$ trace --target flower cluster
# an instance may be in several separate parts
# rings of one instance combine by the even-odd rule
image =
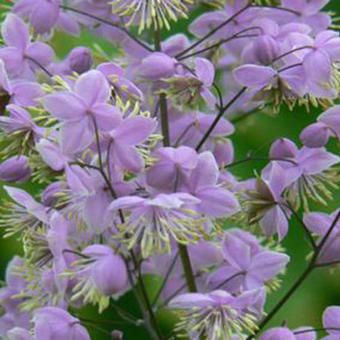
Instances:
[[[5,182],[6,200],[1,206],[0,224],[4,237],[17,237],[23,247],[8,265],[4,287],[0,291],[0,303],[3,309],[0,319],[0,337],[8,340],[90,339],[91,325],[113,339],[122,339],[122,333],[114,327],[109,331],[82,317],[83,307],[94,305],[99,313],[111,307],[118,309],[119,321],[147,329],[150,339],[168,339],[183,335],[192,339],[231,340],[252,339],[259,334],[261,340],[315,340],[320,329],[305,327],[292,330],[286,325],[261,331],[313,270],[340,263],[340,210],[330,213],[311,211],[315,204],[327,204],[340,183],[339,156],[327,147],[331,139],[340,140],[340,107],[334,102],[340,97],[340,34],[331,28],[336,19],[322,11],[329,0],[295,0],[267,1],[237,0],[214,1],[168,0],[15,0],[1,24],[0,71],[0,179]],[[318,106],[322,111],[314,123],[304,128],[300,135],[301,147],[283,136],[273,141],[267,157],[259,159],[251,154],[235,161],[233,136],[236,123],[261,110],[278,114],[284,105],[289,108]],[[290,258],[280,243],[286,236],[293,218],[299,223],[311,248],[307,269],[278,304],[267,315],[265,306],[268,294],[278,289]],[[107,52],[98,47],[75,46],[62,60],[54,50],[54,32],[77,36],[84,30],[102,39],[113,48]],[[325,309],[323,321],[326,339],[340,339],[340,306]],[[163,32],[179,19],[188,18],[197,7],[207,10],[188,25],[191,38],[183,32],[161,40]],[[250,178],[238,178],[233,171],[233,166],[258,160],[265,161],[263,169]],[[165,308],[178,319],[170,337],[159,324],[158,312]],[[140,311],[126,311],[117,303],[121,297],[132,292]],[[152,298],[145,278],[151,275],[162,283]],[[24,182],[38,183],[39,192],[26,192]]]

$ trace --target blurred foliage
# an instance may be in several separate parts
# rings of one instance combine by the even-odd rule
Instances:
[[[271,115],[259,111],[236,124],[236,133],[231,137],[234,143],[236,159],[243,159],[250,151],[254,151],[256,155],[266,157],[271,143],[277,138],[285,136],[300,144],[298,138],[299,134],[304,127],[315,120],[321,109],[314,109],[309,113],[303,108],[296,108],[292,113],[283,108],[279,115]],[[316,270],[276,316],[269,325],[280,325],[286,321],[290,328],[306,325],[320,327],[322,311],[329,305],[340,305],[340,268],[331,271],[326,269]],[[286,275],[282,277],[283,285],[279,291],[271,294],[268,299],[266,307],[267,312],[289,288],[306,266],[306,260],[309,250],[301,227],[292,219],[288,236],[282,243],[291,259]],[[111,59],[119,51],[107,42],[86,32],[82,32],[81,37],[71,37],[57,31],[52,41],[52,45],[60,58],[66,55],[73,47],[81,45],[92,47],[105,51]],[[98,317],[96,310],[90,307],[80,312],[81,316],[88,321],[83,323],[88,327],[94,340],[109,339],[108,335],[95,329],[99,327],[108,330],[113,330],[112,326],[107,326],[106,321],[114,322],[119,319],[114,309],[110,308]],[[0,278],[4,279],[5,267],[14,254],[21,254],[21,246],[12,239],[0,239]],[[265,162],[249,162],[233,168],[233,173],[242,180],[253,175],[255,171],[259,171],[265,166]],[[143,328],[134,328],[130,326],[122,325],[117,322],[117,328],[124,332],[124,339],[136,339],[140,340],[149,339],[149,337]],[[182,20],[173,25],[172,31],[162,33],[164,38],[179,32],[185,32],[190,21],[201,13],[205,8],[200,8],[192,13],[190,20]],[[119,300],[119,306],[134,314],[138,309],[132,294],[127,294]],[[166,312],[160,312],[158,316],[165,333],[171,330],[173,316]],[[315,211],[319,209],[330,212],[339,206],[340,194],[337,194],[327,207],[315,207]],[[147,280],[150,295],[155,294],[160,283],[157,278],[149,276]],[[338,0],[331,0],[327,9],[340,12],[340,5]],[[32,184],[23,186],[33,194],[40,190],[39,186]],[[0,0],[0,15],[5,14],[1,6],[9,2],[5,0]],[[339,145],[331,145],[332,152],[339,153]],[[4,198],[4,192],[0,184],[0,197]],[[95,326],[91,320],[103,320]],[[148,36],[143,37],[148,40]]]

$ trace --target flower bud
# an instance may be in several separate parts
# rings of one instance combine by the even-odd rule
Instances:
[[[298,150],[296,146],[293,142],[288,139],[284,138],[280,138],[273,143],[270,149],[270,157],[273,158],[294,158],[298,151]]]
[[[123,292],[127,286],[128,281],[127,270],[125,263],[121,256],[115,255],[113,251],[110,247],[102,245],[93,245],[86,248],[82,253],[94,259],[95,261],[94,265],[91,268],[91,272],[92,278],[98,291],[107,296],[115,295],[115,294]]]
[[[31,173],[28,162],[28,158],[24,156],[13,156],[0,164],[0,180],[8,182],[17,182],[21,183],[26,181],[30,177]]]
[[[157,80],[168,77],[172,75],[175,69],[176,60],[163,53],[159,52],[156,52],[151,54],[147,57],[142,60],[140,67],[140,75],[145,78],[151,80]]]
[[[113,330],[115,331],[112,331],[111,335],[111,339],[116,340],[122,340],[123,338],[123,334],[122,332],[118,330]]]
[[[330,134],[329,128],[323,123],[322,122],[318,122],[313,124],[312,124],[307,127],[302,131],[300,135],[300,139],[304,145],[310,148],[316,148],[325,146],[329,140]]]
[[[78,47],[73,49],[70,53],[67,58],[68,63],[71,70],[77,72],[78,74],[82,74],[90,69],[93,63],[93,57],[92,52],[90,49],[83,47]]]

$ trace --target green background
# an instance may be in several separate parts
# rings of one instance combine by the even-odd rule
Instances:
[[[308,113],[302,108],[297,108],[292,112],[283,109],[278,116],[273,116],[259,112],[244,120],[236,125],[236,133],[231,137],[234,143],[236,159],[243,159],[250,150],[257,150],[256,156],[267,156],[269,147],[272,141],[280,137],[287,137],[299,143],[298,138],[299,134],[304,127],[315,120],[321,109],[315,109]],[[285,320],[291,329],[302,325],[321,326],[321,316],[324,309],[330,305],[340,305],[340,269],[331,270],[321,269],[311,274],[309,278],[275,317],[270,325],[281,325]],[[283,278],[283,285],[279,291],[271,294],[268,299],[266,310],[268,311],[289,288],[294,281],[304,269],[306,265],[306,256],[309,251],[300,226],[292,219],[290,226],[288,237],[284,240],[283,244],[291,258],[286,275]],[[79,45],[91,46],[95,43],[99,45],[112,56],[116,53],[111,45],[83,32],[80,38],[76,38],[57,33],[53,40],[53,46],[61,58],[73,47]],[[15,253],[21,255],[21,247],[12,239],[0,239],[0,277],[3,278],[7,263]],[[257,162],[245,164],[233,168],[233,173],[243,179],[251,177],[255,169],[260,170],[266,163]],[[142,328],[135,329],[130,326],[116,326],[125,332],[125,339],[150,339]],[[163,37],[179,32],[185,31],[191,19],[200,14],[201,10],[196,10],[188,21],[184,21],[174,24],[171,32],[164,32]],[[133,314],[137,309],[132,297],[128,294],[120,300],[119,304]],[[111,308],[98,318],[105,320],[116,321],[120,319]],[[330,212],[339,206],[340,195],[338,193],[324,210]],[[96,331],[93,327],[88,327],[94,339],[110,339],[104,333]],[[164,313],[159,316],[164,329],[168,328],[170,315]],[[155,286],[160,283],[154,278],[148,277],[150,294],[156,291]],[[94,309],[89,308],[81,314],[92,319],[97,319],[98,317]],[[340,10],[340,5],[337,0],[332,0],[327,9]],[[25,185],[26,189],[33,193],[38,191],[39,187],[35,185]],[[338,147],[334,142],[331,146],[332,151],[338,153]],[[0,187],[0,195],[4,198],[4,192]],[[100,328],[112,329],[101,324]],[[0,0],[0,4],[6,4],[6,0]],[[0,13],[4,14],[4,9],[0,9]]]

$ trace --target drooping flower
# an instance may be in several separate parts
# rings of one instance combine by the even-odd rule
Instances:
[[[112,3],[113,8],[113,12],[121,16],[125,16],[129,17],[128,25],[134,24],[139,25],[139,32],[140,34],[143,30],[152,26],[157,30],[164,28],[170,29],[169,20],[176,21],[178,17],[187,17],[187,4],[191,4],[193,0],[186,0],[182,1],[176,0],[162,0],[158,1],[153,0],[149,1],[143,0],[119,0]]]
[[[108,307],[110,295],[117,298],[125,292],[128,287],[128,277],[126,264],[121,256],[114,253],[113,249],[105,245],[94,244],[85,248],[82,253],[85,258],[77,261],[73,264],[72,275],[77,281],[77,283],[73,289],[73,295],[72,299],[76,300],[81,297],[83,298],[85,303],[98,303],[100,312],[101,311]]]
[[[141,247],[142,257],[146,258],[155,252],[159,253],[170,252],[171,248],[171,241],[174,240],[182,244],[196,243],[200,237],[204,234],[201,217],[190,208],[191,206],[200,203],[198,199],[186,193],[176,193],[172,194],[160,194],[152,198],[144,198],[136,196],[121,197],[111,203],[108,209],[109,212],[117,212],[119,209],[131,211],[125,226],[121,226],[122,232],[127,237],[128,247],[132,248],[137,244]]]
[[[226,264],[219,267],[209,278],[210,284],[219,289],[225,288],[229,291],[241,291],[262,288],[268,281],[272,279],[278,274],[283,271],[289,260],[287,255],[265,249],[261,247],[252,240],[252,243],[249,243],[252,237],[249,233],[245,238],[246,231],[242,235],[243,239],[233,230],[225,234],[222,251]]]
[[[7,46],[0,48],[0,57],[4,62],[7,71],[11,77],[32,78],[34,70],[47,66],[54,58],[54,50],[48,45],[41,42],[35,42],[31,43],[28,28],[22,20],[16,15],[11,13],[6,16],[6,18],[1,28],[2,36]]]
[[[184,70],[183,74],[176,74],[172,77],[163,80],[170,86],[162,91],[170,97],[175,105],[182,107],[197,108],[199,101],[202,98],[209,108],[213,109],[216,103],[216,99],[214,95],[211,91],[215,76],[215,72],[214,65],[208,60],[204,58],[196,58],[194,71],[188,71]]]
[[[195,293],[190,293],[177,296],[170,303],[170,307],[175,309],[184,310],[184,315],[177,326],[177,330],[186,330],[190,335],[191,339],[200,339],[200,335],[212,340],[232,340],[235,334],[241,335],[242,331],[248,331],[253,332],[256,328],[254,312],[254,306],[260,294],[260,291],[248,291],[238,296],[234,296],[222,290],[216,290],[207,294]]]
[[[270,157],[277,160],[278,163],[284,170],[287,181],[285,184],[286,198],[296,207],[303,203],[304,207],[308,208],[308,203],[307,199],[310,198],[315,201],[325,204],[325,201],[323,197],[330,198],[332,197],[331,193],[327,187],[328,186],[332,187],[337,177],[337,170],[331,171],[333,166],[339,163],[340,159],[337,155],[329,152],[324,148],[310,148],[304,147],[299,150],[294,143],[286,139],[280,139],[273,143],[270,152]],[[266,178],[267,168],[263,172],[263,177]],[[281,155],[286,155],[282,159]]]
[[[16,203],[9,203],[8,207],[4,207],[5,213],[2,214],[0,224],[3,227],[7,229],[7,235],[9,236],[19,232],[26,232],[30,233],[30,230],[35,230],[42,224],[49,224],[48,213],[47,208],[42,205],[34,200],[28,193],[21,189],[12,187],[4,187],[8,194],[14,201]]]

